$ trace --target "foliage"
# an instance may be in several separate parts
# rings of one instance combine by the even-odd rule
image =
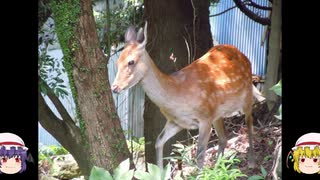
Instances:
[[[137,153],[142,152],[144,151],[145,143],[145,138],[143,137],[138,138],[136,137],[132,137],[132,140],[127,140],[128,149],[130,150],[130,153],[136,152]]]
[[[200,169],[197,175],[192,175],[187,179],[195,180],[199,179],[206,180],[216,179],[217,180],[231,180],[236,179],[240,177],[246,177],[246,175],[242,173],[238,167],[236,166],[240,161],[239,159],[235,158],[235,153],[228,158],[227,154],[223,156],[219,156],[216,163],[212,169],[208,167],[207,166],[202,169]]]
[[[107,45],[116,45],[123,41],[122,37],[125,33],[126,29],[131,25],[138,25],[142,24],[143,8],[143,0],[124,0],[124,4],[117,6],[110,10],[110,14],[113,16],[108,16],[108,11],[94,12],[95,19],[96,21],[98,34],[101,44],[103,50],[108,53],[110,48],[112,48]],[[108,24],[108,19],[110,21]]]
[[[188,157],[187,152],[191,150],[192,146],[184,146],[181,144],[175,144],[175,151],[180,152],[183,156],[181,157],[175,156],[167,158],[184,160],[182,161],[187,163],[191,166],[198,170],[195,174],[187,176],[186,178],[192,180],[202,179],[204,180],[208,179],[227,180],[231,179],[236,179],[240,177],[246,177],[246,175],[241,172],[237,165],[241,161],[235,157],[236,153],[232,152],[219,157],[215,165],[212,169],[208,167],[204,167],[203,169],[199,169],[195,163]],[[129,169],[129,158],[121,163],[115,170],[112,176],[107,170],[95,166],[92,168],[89,180],[98,180],[102,179],[111,180],[131,180],[134,176],[134,178],[144,180],[149,179],[160,180],[164,180],[171,179],[171,166],[169,162],[161,172],[160,168],[158,166],[147,162],[148,172],[137,170]],[[182,178],[179,173],[174,178],[174,180],[181,180]],[[262,170],[263,176],[265,170]]]
[[[174,155],[163,159],[170,159],[171,161],[175,161],[179,160],[188,165],[194,167],[196,167],[196,163],[192,157],[190,156],[190,152],[196,145],[197,144],[193,144],[189,146],[186,146],[180,143],[179,143],[171,145],[173,146],[173,153],[170,155]]]
[[[267,172],[263,166],[261,166],[261,170],[262,176],[258,175],[251,176],[247,179],[250,180],[262,180],[266,179],[267,173]]]
[[[148,168],[149,172],[141,171],[143,170],[138,170],[134,171],[134,169],[129,169],[130,164],[129,159],[129,158],[124,161],[120,163],[120,164],[114,171],[113,177],[107,170],[106,170],[102,168],[94,166],[91,171],[89,178],[89,180],[131,180],[133,177],[137,179],[145,180],[149,179],[160,180],[165,180],[170,179],[171,167],[169,163],[162,172],[159,167],[153,164],[149,163],[147,163]],[[179,180],[182,178],[178,176],[174,179]]]
[[[220,1],[221,0],[209,0],[211,6],[217,6]]]
[[[54,31],[52,27],[50,24],[49,29],[44,29],[39,32],[39,37],[38,44],[39,42],[38,53],[38,73],[39,77],[44,81],[40,81],[39,86],[41,92],[46,95],[48,91],[43,83],[49,84],[48,85],[58,97],[60,97],[64,98],[68,93],[66,90],[67,87],[64,85],[64,81],[61,77],[62,73],[65,73],[65,69],[60,64],[57,59],[54,58],[47,54],[47,50],[49,45],[53,45],[54,41],[54,36],[53,38]]]
[[[280,80],[277,84],[270,88],[270,90],[274,91],[277,95],[281,97],[282,95],[282,81]],[[280,120],[282,119],[282,104],[280,104],[279,109],[278,111],[279,115],[276,115],[274,116]]]
[[[227,153],[226,152],[224,156],[219,156],[215,165],[212,169],[208,167],[204,167],[203,169],[199,169],[190,154],[191,149],[194,149],[195,143],[190,146],[186,146],[182,144],[173,144],[174,148],[173,150],[174,154],[179,154],[182,156],[172,156],[165,159],[177,160],[181,160],[184,163],[196,169],[196,172],[191,175],[187,176],[187,179],[195,180],[200,179],[205,179],[203,180],[210,179],[229,179],[236,179],[239,177],[247,176],[246,175],[242,173],[238,167],[236,166],[240,161],[239,159],[235,158],[236,153],[232,152]]]
[[[134,175],[135,178],[143,180],[148,179],[161,180],[165,180],[170,179],[170,176],[171,168],[170,164],[167,164],[163,171],[156,165],[149,163],[147,163],[148,169],[149,172],[141,171],[142,170],[137,170]]]
[[[282,96],[282,81],[280,80],[277,84],[270,88],[270,90],[273,90],[278,96]]]
[[[39,158],[39,161],[45,159],[49,158],[50,156],[57,155],[62,155],[70,153],[62,146],[60,145],[45,145],[47,146],[42,146],[39,150],[38,154]]]
[[[94,166],[91,171],[89,178],[89,180],[131,180],[133,177],[134,171],[133,169],[129,170],[130,164],[129,158],[124,161],[120,163],[118,167],[114,170],[114,172],[113,176],[106,170],[102,168]]]
[[[89,180],[113,180],[113,178],[110,173],[106,170],[102,168],[94,166],[91,171],[89,178]]]

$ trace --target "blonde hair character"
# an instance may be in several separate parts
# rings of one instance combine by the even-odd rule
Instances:
[[[298,172],[299,173],[309,174],[313,174],[317,173],[320,174],[320,133],[307,133],[300,137],[297,141],[295,145],[290,153],[292,156],[289,157],[294,164],[294,170]]]

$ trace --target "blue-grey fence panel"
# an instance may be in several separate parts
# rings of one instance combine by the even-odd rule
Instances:
[[[255,22],[248,17],[237,8],[235,8],[223,14],[218,16],[210,17],[211,30],[213,38],[220,44],[230,44],[235,46],[247,56],[251,60],[253,74],[255,74],[264,77],[266,69],[266,41],[261,45],[264,33],[266,27],[260,24]],[[236,6],[232,0],[221,0],[216,7],[210,7],[210,13],[211,15],[219,13],[224,11],[229,8]],[[253,9],[256,13],[257,11],[261,16],[265,17],[269,16],[267,11],[258,11],[249,6],[249,9]],[[265,6],[269,6],[268,1],[264,0],[255,0],[256,3]]]
[[[44,145],[60,145],[60,143],[50,134],[42,127],[40,123],[38,123],[38,133],[39,137],[38,135],[39,140],[38,138],[39,144],[38,144],[39,146],[37,147],[41,148]]]

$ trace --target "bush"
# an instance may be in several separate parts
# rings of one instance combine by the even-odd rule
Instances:
[[[69,154],[69,153],[65,148],[60,145],[45,145],[47,146],[42,146],[39,150],[39,161],[45,159],[49,158],[51,156],[56,155],[60,155]]]

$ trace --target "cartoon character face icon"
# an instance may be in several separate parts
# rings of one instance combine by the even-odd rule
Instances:
[[[293,166],[295,171],[299,173],[309,174],[313,174],[317,173],[320,174],[320,133],[307,133],[300,137],[297,141],[291,152],[288,155],[289,159],[295,164]]]
[[[20,173],[26,170],[27,151],[28,149],[25,145],[22,139],[18,136],[12,133],[0,133],[0,173],[11,174]]]

